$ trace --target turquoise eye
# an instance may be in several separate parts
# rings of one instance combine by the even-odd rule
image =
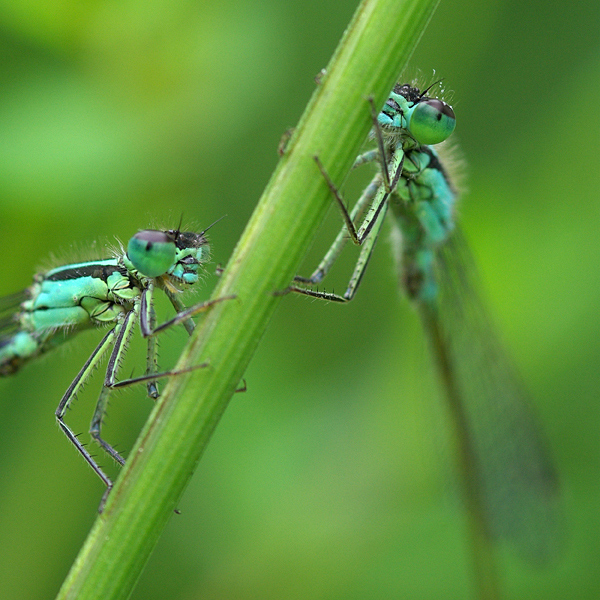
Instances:
[[[427,145],[432,145],[437,144],[445,140],[451,135],[454,130],[456,122],[455,115],[452,108],[443,101],[436,99],[429,99],[421,101],[415,106],[410,119],[410,124],[409,128],[411,133],[417,142]]]
[[[137,271],[147,277],[157,277],[166,273],[173,265],[175,261],[176,248],[173,239],[163,232],[155,230],[145,230],[139,232],[131,238],[128,244],[127,251],[127,256]]]

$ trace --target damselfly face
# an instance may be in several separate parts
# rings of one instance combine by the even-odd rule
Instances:
[[[378,117],[383,133],[394,136],[409,135],[418,143],[424,145],[434,145],[446,140],[454,130],[456,121],[452,107],[443,101],[426,95],[430,88],[422,92],[417,88],[407,84],[397,84],[390,95]]]
[[[198,280],[198,269],[200,265],[208,260],[209,250],[209,245],[204,233],[184,232],[174,230],[170,230],[165,233],[173,237],[176,248],[175,263],[172,269],[169,269],[168,274],[172,277],[187,284],[195,284]]]
[[[127,256],[137,271],[145,277],[157,277],[166,275],[178,282],[192,285],[198,281],[198,269],[200,265],[208,260],[209,245],[204,231],[200,233],[190,232],[182,232],[178,230],[143,230],[134,235],[129,242],[127,250]]]

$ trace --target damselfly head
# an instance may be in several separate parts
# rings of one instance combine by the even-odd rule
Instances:
[[[409,134],[417,143],[424,145],[434,145],[446,140],[454,131],[456,120],[454,112],[451,106],[442,100],[427,95],[435,83],[423,91],[409,84],[397,84],[390,95],[378,117],[379,123],[386,134],[391,135]]]
[[[170,237],[176,249],[174,261],[172,267],[168,269],[167,274],[176,281],[188,284],[193,284],[197,282],[199,277],[198,270],[201,264],[208,261],[209,255],[209,245],[208,240],[205,234],[206,230],[200,233],[190,232],[184,232],[177,230],[166,230],[165,234]]]

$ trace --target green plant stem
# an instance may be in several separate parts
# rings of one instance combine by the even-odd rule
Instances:
[[[114,600],[128,598],[162,531],[171,516],[220,417],[239,382],[277,305],[285,298],[272,292],[288,287],[331,202],[330,192],[312,157],[318,155],[334,182],[341,186],[370,128],[369,95],[381,106],[413,50],[439,0],[364,0],[359,6],[286,149],[214,293],[214,297],[236,295],[236,299],[220,303],[206,314],[179,360],[178,370],[207,360],[211,367],[171,378],[134,447],[119,478],[60,591],[57,598]]]

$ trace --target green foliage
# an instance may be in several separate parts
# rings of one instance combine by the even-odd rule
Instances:
[[[1,294],[27,287],[36,268],[53,253],[57,259],[98,255],[90,240],[128,239],[136,230],[155,225],[206,225],[228,214],[210,233],[214,263],[226,263],[277,161],[277,145],[284,131],[296,124],[356,5],[355,0],[292,2],[230,0],[222,3],[80,3],[77,7],[45,2],[2,5],[0,128]],[[235,395],[178,507],[132,598],[418,598],[467,597],[472,587],[461,509],[448,484],[454,466],[441,440],[445,430],[417,320],[399,296],[384,235],[357,297],[350,306],[325,306],[295,297],[284,297],[245,376],[249,391]],[[441,4],[409,64],[430,80],[432,68],[454,94],[458,137],[468,164],[467,188],[460,211],[497,319],[537,404],[564,477],[570,537],[567,553],[557,568],[538,572],[525,568],[508,553],[501,557],[508,597],[596,598],[600,576],[594,558],[599,534],[597,365],[600,359],[598,310],[598,135],[589,120],[600,100],[597,28],[599,4],[590,0],[567,8],[535,0],[480,4],[464,0]],[[53,597],[92,523],[102,487],[52,423],[55,405],[96,341],[93,334],[0,383],[0,467],[2,486],[0,596],[16,600]],[[151,408],[141,389],[120,393],[111,404],[105,433],[125,450],[130,449]],[[99,382],[96,376],[68,417],[78,431],[86,431]],[[300,273],[310,272],[337,231],[340,217],[332,211]],[[161,365],[173,366],[186,336],[173,331],[161,343]],[[347,265],[340,265],[326,289],[341,290],[356,254],[349,248]],[[356,172],[343,191],[350,201],[363,183]],[[365,133],[369,116],[363,113],[356,139]],[[219,281],[211,272],[205,280],[206,291]],[[135,366],[144,349],[132,343]],[[351,89],[353,109],[363,91]],[[366,70],[383,64],[374,54]],[[273,246],[271,259],[277,260],[282,249]]]
[[[285,289],[293,277],[330,202],[328,188],[316,169],[313,158],[317,153],[338,179],[348,171],[370,126],[364,90],[370,90],[380,105],[402,66],[402,57],[407,57],[434,10],[436,1],[420,0],[406,4],[406,13],[391,20],[388,16],[396,4],[394,0],[365,0],[359,7],[287,148],[216,289],[215,297],[235,296],[210,310],[176,366],[181,371],[207,360],[211,366],[171,379],[135,445],[129,459],[58,597],[82,600],[89,598],[115,599],[128,597],[160,534],[168,522],[217,423],[246,368],[281,297],[273,292]],[[382,59],[379,68],[367,69],[374,54]]]

